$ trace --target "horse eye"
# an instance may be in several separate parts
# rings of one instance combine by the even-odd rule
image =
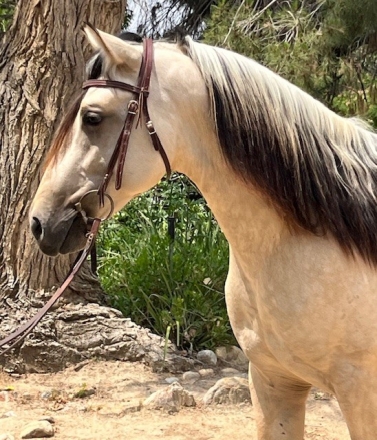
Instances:
[[[83,115],[83,122],[85,125],[96,126],[100,124],[102,120],[102,116],[100,114],[93,112],[88,112]]]

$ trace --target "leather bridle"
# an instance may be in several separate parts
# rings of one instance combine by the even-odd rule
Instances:
[[[136,86],[118,81],[102,79],[94,79],[83,82],[84,91],[92,87],[115,88],[131,92],[136,97],[128,102],[127,115],[123,127],[108,165],[106,173],[98,190],[89,191],[82,196],[80,200],[75,206],[76,210],[81,213],[86,220],[88,226],[87,241],[85,246],[78,256],[69,273],[60,287],[45,305],[37,314],[7,337],[0,341],[0,348],[7,346],[0,354],[4,354],[18,344],[28,335],[62,295],[91,252],[102,221],[110,217],[113,212],[114,204],[111,197],[106,193],[107,187],[117,165],[115,180],[115,189],[120,190],[122,183],[123,170],[132,129],[135,124],[136,117],[136,128],[140,122],[144,122],[155,150],[159,152],[166,168],[166,174],[170,178],[171,168],[168,158],[155,129],[149,114],[147,101],[149,94],[150,81],[153,67],[153,39],[144,39],[143,44],[143,56]],[[108,215],[104,218],[94,218],[88,217],[82,207],[82,202],[85,197],[95,191],[99,198],[99,206],[104,207],[105,199],[109,199],[110,207]]]

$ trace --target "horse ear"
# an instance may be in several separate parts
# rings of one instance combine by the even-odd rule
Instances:
[[[84,30],[89,42],[94,49],[100,51],[104,57],[106,61],[108,61],[111,66],[123,66],[135,70],[140,66],[141,58],[141,52],[134,46],[124,41],[119,38],[101,31],[95,28],[91,24],[86,24],[83,30]]]

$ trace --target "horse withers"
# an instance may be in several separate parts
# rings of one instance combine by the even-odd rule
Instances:
[[[144,115],[137,115],[128,135],[120,185],[115,189],[118,173],[112,173],[105,191],[113,201],[116,212],[137,195],[153,187],[166,172],[166,161],[151,141],[151,132],[157,133],[171,169],[185,174],[198,186],[216,217],[230,245],[229,272],[225,287],[227,308],[234,333],[250,362],[250,380],[253,403],[256,410],[259,440],[302,440],[304,433],[305,401],[312,385],[336,394],[353,440],[375,440],[377,428],[377,199],[377,135],[361,122],[340,117],[299,89],[255,62],[231,52],[195,42],[187,37],[176,43],[158,42],[153,44],[154,55],[148,92],[138,93],[102,83],[112,81],[135,86],[139,83],[141,66],[147,62],[142,44],[127,42],[86,26],[87,38],[98,53],[89,65],[88,79],[103,81],[97,88],[94,82],[80,94],[58,130],[46,162],[45,171],[30,211],[31,227],[41,249],[49,255],[78,251],[85,244],[86,220],[74,207],[82,196],[100,186],[125,126],[130,101],[136,101],[139,113],[147,98],[148,115],[153,121],[153,130],[143,122]],[[87,197],[83,209],[92,217],[105,215],[106,207]]]

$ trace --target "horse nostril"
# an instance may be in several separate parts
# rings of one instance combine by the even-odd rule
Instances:
[[[34,236],[37,240],[39,240],[43,232],[43,229],[41,223],[38,218],[34,217],[33,216],[31,223],[31,230]]]

